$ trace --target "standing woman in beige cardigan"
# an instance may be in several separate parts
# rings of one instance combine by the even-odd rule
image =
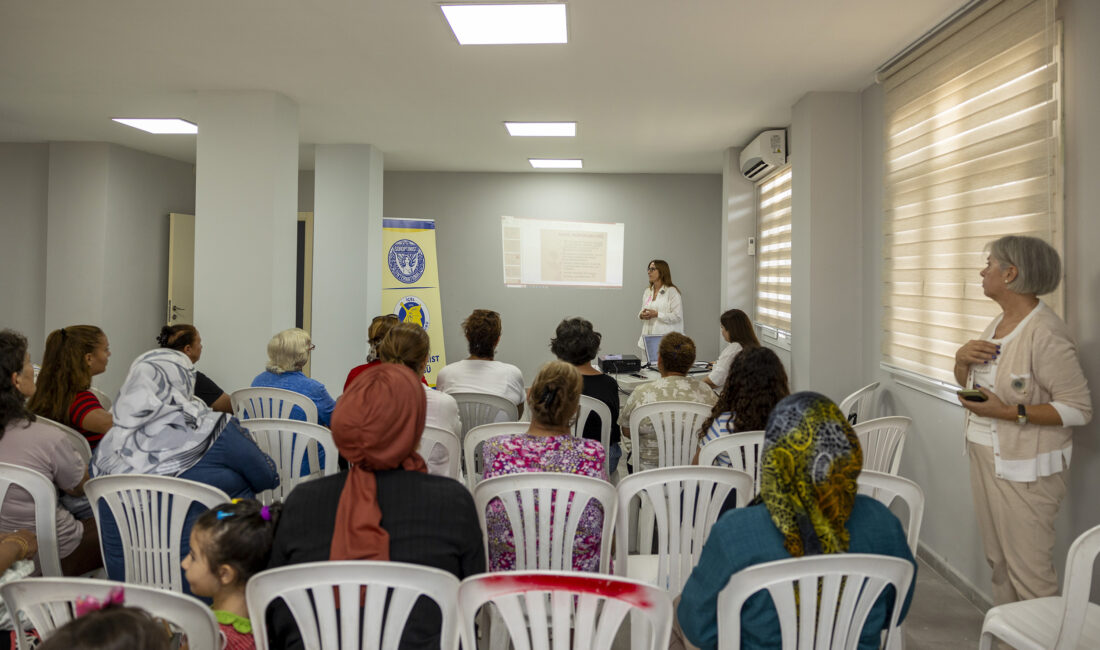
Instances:
[[[1038,296],[1053,292],[1061,281],[1060,256],[1049,244],[1035,237],[1005,236],[989,244],[987,265],[981,272],[983,292],[1003,309],[977,340],[969,341],[956,351],[955,377],[961,385],[980,390],[987,401],[959,400],[968,411],[965,428],[975,509],[987,559],[991,568],[994,605],[1059,594],[1052,555],[1055,517],[1067,488],[1067,475],[1072,449],[1072,427],[1088,424],[1092,414],[1090,394],[1079,361],[1076,346],[1064,322]]]

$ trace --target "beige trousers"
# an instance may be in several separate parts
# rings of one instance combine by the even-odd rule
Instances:
[[[994,605],[1058,595],[1059,591],[1057,576],[1052,556],[1055,537],[1054,521],[1067,489],[1067,471],[1025,483],[1001,479],[995,476],[993,448],[968,442],[971,485],[977,519],[987,560],[992,570],[992,589]]]

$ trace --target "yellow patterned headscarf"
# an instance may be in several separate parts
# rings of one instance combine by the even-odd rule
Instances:
[[[761,499],[767,508],[773,522],[785,537],[785,547],[792,556],[847,552],[850,537],[845,526],[853,508],[862,461],[862,452],[854,430],[836,405],[823,395],[811,392],[801,392],[782,399],[769,416],[761,459]]]

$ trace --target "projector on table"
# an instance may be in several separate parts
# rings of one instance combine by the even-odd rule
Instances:
[[[601,370],[606,373],[622,373],[637,372],[641,370],[641,363],[639,358],[634,355],[609,355],[600,355],[599,360],[599,365]]]

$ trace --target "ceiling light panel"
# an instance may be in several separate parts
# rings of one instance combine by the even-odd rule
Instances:
[[[116,122],[154,134],[195,134],[199,131],[197,125],[180,119],[172,118],[165,119],[137,118],[111,118]]]
[[[518,137],[576,137],[576,122],[504,122],[505,126],[511,136]]]
[[[529,162],[533,168],[544,169],[579,169],[583,168],[582,159],[540,159],[530,158]]]
[[[566,5],[562,3],[540,3],[536,4],[445,4],[440,7],[460,45],[505,44],[560,44],[568,42]]]

